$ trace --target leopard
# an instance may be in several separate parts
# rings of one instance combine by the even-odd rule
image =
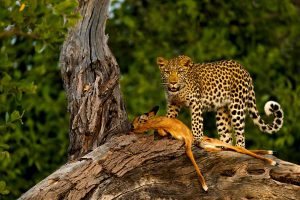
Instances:
[[[216,125],[219,137],[222,142],[232,145],[234,137],[236,146],[245,147],[245,119],[247,114],[249,114],[255,125],[259,127],[260,131],[271,134],[280,130],[283,124],[284,113],[279,103],[275,101],[267,101],[264,107],[265,114],[268,116],[273,115],[273,122],[267,123],[261,117],[257,108],[253,82],[249,73],[239,62],[232,60],[224,60],[212,62],[200,63],[194,63],[192,59],[185,55],[180,55],[169,59],[161,57],[157,57],[156,62],[159,68],[163,87],[165,91],[167,106],[167,112],[166,116],[170,118],[176,118],[182,107],[186,107],[190,110],[191,116],[191,126],[192,132],[196,145],[200,145],[203,137],[203,113],[210,111],[216,112]]]

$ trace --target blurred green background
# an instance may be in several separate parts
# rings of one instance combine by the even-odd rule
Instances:
[[[284,127],[278,132],[272,135],[261,133],[248,117],[246,128],[246,146],[251,149],[272,149],[276,151],[279,158],[300,164],[300,125],[297,121],[300,117],[300,88],[299,84],[300,64],[298,57],[300,53],[300,0],[251,0],[247,1],[195,0],[160,1],[140,0],[113,0],[106,31],[109,36],[109,44],[121,68],[121,86],[130,119],[137,114],[145,112],[155,105],[161,105],[160,114],[164,115],[166,103],[158,69],[155,63],[157,55],[169,58],[181,54],[189,55],[195,62],[206,62],[224,59],[234,59],[242,63],[252,76],[259,110],[263,116],[263,106],[269,100],[275,100],[280,103],[285,113]],[[25,1],[7,0],[0,2],[0,146],[0,199],[14,199],[66,162],[68,142],[68,116],[66,99],[60,76],[59,61],[60,49],[68,28],[74,24],[79,16],[73,11],[78,5],[76,0],[33,0]],[[216,136],[214,113],[206,113],[205,118],[205,135]],[[186,109],[179,117],[189,124],[189,115]],[[23,2],[25,7],[21,9]]]

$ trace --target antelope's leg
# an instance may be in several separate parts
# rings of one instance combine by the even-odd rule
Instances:
[[[189,158],[194,166],[195,169],[197,174],[202,187],[206,192],[208,189],[208,187],[207,186],[204,178],[195,160],[191,149],[191,145],[186,144],[185,147],[186,145],[186,153]]]
[[[257,154],[250,151],[242,147],[234,146],[226,145],[226,146],[224,150],[228,149],[244,154],[257,158],[263,160],[267,161],[269,163],[274,166],[276,165],[276,161],[272,160],[273,159],[266,158],[262,156],[258,155]]]
[[[263,154],[269,155],[273,155],[274,152],[271,150],[248,150],[252,152],[253,153],[258,154],[262,154],[265,155]]]

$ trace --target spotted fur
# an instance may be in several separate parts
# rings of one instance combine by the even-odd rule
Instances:
[[[280,106],[277,102],[272,101],[266,102],[265,109],[266,114],[273,114],[275,117],[272,123],[266,124],[261,118],[257,109],[254,90],[252,80],[249,74],[238,62],[230,60],[226,61],[220,61],[211,63],[197,64],[193,63],[191,59],[187,56],[182,55],[168,60],[161,57],[156,58],[160,69],[162,80],[166,94],[168,106],[167,116],[171,118],[176,118],[181,107],[185,106],[190,108],[192,117],[192,131],[195,141],[200,141],[203,136],[203,123],[202,112],[213,110],[217,112],[216,117],[217,128],[221,140],[232,145],[232,132],[235,132],[236,142],[237,146],[245,147],[245,138],[244,133],[246,112],[248,112],[256,125],[264,132],[271,133],[278,131],[283,126],[283,112]]]

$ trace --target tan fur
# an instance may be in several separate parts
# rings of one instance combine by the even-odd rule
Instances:
[[[133,127],[132,131],[135,133],[142,133],[149,130],[157,130],[161,136],[166,136],[169,132],[174,138],[185,142],[186,153],[189,158],[194,166],[199,178],[202,187],[205,191],[208,189],[203,176],[194,158],[192,151],[193,137],[192,133],[188,127],[184,123],[179,120],[174,118],[170,118],[163,116],[154,116],[158,110],[154,111],[153,110],[149,112],[135,118],[132,123]],[[200,146],[207,151],[235,151],[244,154],[266,161],[272,165],[274,165],[277,163],[275,161],[256,154],[256,153],[267,154],[272,154],[272,151],[260,150],[255,150],[251,151],[246,149],[242,147],[233,146],[219,140],[211,138],[204,136],[201,141]]]
[[[202,187],[206,192],[208,188],[205,182],[205,180],[195,160],[191,149],[193,142],[193,136],[191,132],[187,126],[186,126],[180,121],[176,119],[173,119],[161,116],[162,117],[158,117],[150,118],[156,114],[151,112],[150,111],[149,115],[149,119],[140,123],[139,118],[140,120],[140,117],[136,117],[133,121],[133,132],[138,133],[142,133],[148,130],[152,130],[154,129],[158,131],[158,133],[162,136],[166,136],[168,132],[169,133],[176,139],[186,142],[185,143],[186,154],[191,161],[196,171],[200,182]]]
[[[233,146],[216,139],[207,137],[208,136],[204,136],[201,142],[201,147],[208,151],[234,151],[251,156],[265,161],[274,166],[277,163],[273,160],[268,158],[262,157],[264,156],[257,155],[257,153],[262,154],[273,154],[273,152],[269,150],[249,150],[245,148],[237,146]]]

